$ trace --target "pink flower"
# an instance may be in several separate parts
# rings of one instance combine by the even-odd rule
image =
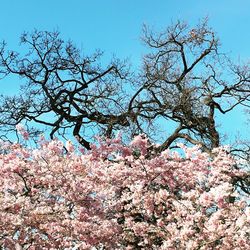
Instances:
[[[68,141],[65,146],[70,154],[65,154],[63,142],[56,140],[43,142],[34,150],[26,148],[19,144],[2,145],[3,149],[0,158],[0,231],[5,237],[0,239],[0,247],[10,249],[23,245],[36,249],[40,247],[48,249],[73,249],[77,247],[81,249],[134,249],[140,246],[146,249],[235,249],[250,249],[249,242],[250,214],[249,203],[232,185],[234,176],[245,177],[248,173],[244,170],[233,169],[234,159],[220,148],[216,150],[218,155],[212,159],[197,148],[188,148],[182,145],[182,150],[187,154],[169,150],[164,153],[150,157],[137,157],[148,153],[149,144],[146,137],[137,136],[130,146],[123,146],[119,139],[104,141],[100,141],[98,145],[93,146],[91,151],[84,154],[77,153],[72,142]],[[17,126],[18,130],[24,133],[23,126]],[[139,154],[134,154],[135,149]]]
[[[66,143],[66,146],[65,146],[69,153],[72,153],[75,149],[71,141],[68,140]]]
[[[16,128],[19,134],[21,134],[24,140],[28,140],[29,138],[29,133],[27,132],[22,124],[18,124],[17,123]]]

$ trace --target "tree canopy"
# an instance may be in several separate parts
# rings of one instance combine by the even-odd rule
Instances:
[[[113,57],[108,63],[104,63],[102,51],[87,55],[72,42],[63,40],[59,32],[39,31],[24,33],[21,37],[22,50],[18,52],[9,49],[4,41],[0,47],[0,79],[17,76],[23,83],[18,94],[0,97],[0,131],[2,138],[7,138],[14,132],[24,140],[35,138],[36,149],[26,147],[24,143],[0,141],[0,247],[7,250],[16,249],[122,249],[249,249],[250,235],[249,207],[250,181],[249,169],[250,157],[250,143],[230,148],[223,147],[223,140],[218,128],[217,116],[227,114],[239,106],[250,108],[250,73],[248,64],[236,65],[226,54],[222,53],[220,43],[215,33],[208,25],[207,20],[203,20],[193,28],[180,20],[161,32],[156,32],[145,26],[143,30],[142,40],[147,48],[139,69],[135,69],[128,61]],[[40,134],[46,130],[51,137],[48,141]],[[95,135],[99,135],[95,144],[90,138]],[[126,144],[121,136],[119,131],[128,139]],[[79,143],[71,142],[74,136]]]
[[[250,249],[250,220],[249,197],[241,194],[234,184],[236,178],[243,178],[248,175],[247,170],[234,168],[236,162],[225,148],[214,149],[215,156],[211,158],[207,153],[201,152],[198,147],[188,148],[183,145],[179,145],[183,152],[164,150],[158,155],[147,157],[151,144],[148,139],[142,136],[136,136],[129,146],[124,146],[119,138],[104,141],[100,140],[98,146],[93,146],[91,151],[84,152],[80,147],[81,154],[72,143],[66,142],[68,153],[64,154],[64,144],[58,140],[48,141],[41,139],[37,149],[31,150],[17,143],[8,145],[2,143],[1,148],[5,153],[0,155],[0,246],[7,250],[12,249],[34,250],[39,249],[140,249],[188,249],[193,250],[204,249]],[[19,128],[20,132],[25,132]]]

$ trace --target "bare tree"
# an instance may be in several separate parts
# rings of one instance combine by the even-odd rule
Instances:
[[[28,53],[22,57],[18,52],[10,51],[4,51],[6,46],[3,42],[0,55],[1,59],[1,72],[3,76],[14,75],[18,75],[26,81],[18,96],[8,97],[3,97],[2,99],[0,123],[6,128],[6,125],[11,127],[22,121],[30,121],[50,127],[50,135],[52,139],[57,132],[64,136],[66,129],[71,128],[74,136],[78,138],[79,142],[88,149],[90,148],[89,142],[80,134],[85,134],[84,130],[90,126],[93,127],[104,128],[108,136],[111,132],[111,128],[118,128],[129,125],[124,103],[126,98],[126,94],[123,89],[126,82],[127,72],[123,63],[115,59],[105,67],[100,66],[100,60],[102,53],[99,51],[90,56],[82,56],[80,51],[74,46],[72,42],[65,42],[59,38],[59,32],[42,32],[36,31],[30,35],[24,33],[21,38],[21,43],[28,46]]]
[[[180,138],[192,144],[198,144],[202,146],[204,150],[211,151],[211,149],[220,145],[221,141],[216,122],[216,113],[226,114],[239,105],[244,105],[249,107],[250,95],[250,73],[248,65],[238,66],[234,65],[225,54],[219,53],[219,42],[214,33],[208,26],[206,20],[196,27],[191,29],[184,23],[179,22],[161,33],[154,33],[145,27],[143,39],[145,43],[151,50],[149,54],[145,55],[143,62],[143,67],[141,75],[142,81],[142,85],[130,103],[130,109],[134,108],[138,113],[137,118],[144,120],[153,120],[157,117],[162,117],[166,122],[173,121],[176,125],[175,131],[169,136],[165,140],[160,148],[161,150],[169,147]]]
[[[13,51],[6,50],[6,43],[2,44],[0,52],[0,70],[2,77],[17,75],[23,79],[24,83],[18,96],[2,97],[0,111],[0,122],[2,130],[11,128],[19,122],[39,123],[49,128],[51,138],[56,134],[64,136],[69,131],[76,137],[83,146],[89,149],[90,145],[87,139],[91,129],[97,134],[103,134],[111,138],[114,131],[120,130],[129,131],[133,133],[145,133],[152,137],[159,121],[167,128],[161,134],[164,139],[158,150],[174,147],[179,140],[190,144],[201,145],[203,149],[208,152],[221,144],[221,136],[217,129],[216,114],[226,114],[239,105],[249,107],[250,95],[250,73],[248,65],[237,66],[232,63],[227,56],[219,51],[220,45],[214,33],[205,20],[193,28],[182,22],[177,22],[159,34],[144,27],[142,39],[150,52],[143,57],[141,71],[132,74],[125,63],[115,58],[106,66],[101,66],[101,57],[102,53],[98,51],[90,56],[83,55],[71,42],[64,42],[59,36],[59,32],[42,32],[36,31],[31,34],[24,33],[21,38],[21,43],[28,46],[27,54],[23,55]],[[174,130],[167,134],[168,128],[168,124],[173,124]]]

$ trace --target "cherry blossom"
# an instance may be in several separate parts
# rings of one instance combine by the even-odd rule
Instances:
[[[237,176],[243,176],[249,174],[244,170],[239,170],[234,167],[236,160],[222,148],[216,150],[212,156],[202,152],[198,147],[190,148],[180,145],[182,152],[167,150],[159,154],[154,154],[148,149],[153,147],[145,136],[138,136],[127,146],[122,144],[120,137],[113,140],[99,141],[98,145],[92,145],[92,150],[85,152],[68,141],[64,148],[64,143],[58,140],[47,141],[43,138],[35,149],[29,149],[17,143],[11,144],[2,144],[0,160],[0,244],[3,249],[160,249],[225,249],[250,249],[250,217],[249,200],[235,188],[234,181]],[[23,128],[19,128],[20,133],[24,135]]]

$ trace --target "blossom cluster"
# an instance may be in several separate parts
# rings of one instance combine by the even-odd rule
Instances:
[[[129,146],[122,145],[120,138],[112,140],[101,141],[88,152],[79,151],[70,141],[66,143],[66,153],[64,144],[60,140],[41,141],[36,149],[29,149],[19,144],[2,145],[0,160],[0,245],[3,249],[145,249],[225,249],[250,249],[250,215],[249,200],[238,191],[234,185],[235,178],[242,177],[247,174],[245,170],[235,169],[235,160],[222,148],[216,149],[212,156],[200,151],[198,147],[188,148],[180,144],[181,152],[166,150],[159,154],[149,152],[150,146],[146,137],[136,136]]]

